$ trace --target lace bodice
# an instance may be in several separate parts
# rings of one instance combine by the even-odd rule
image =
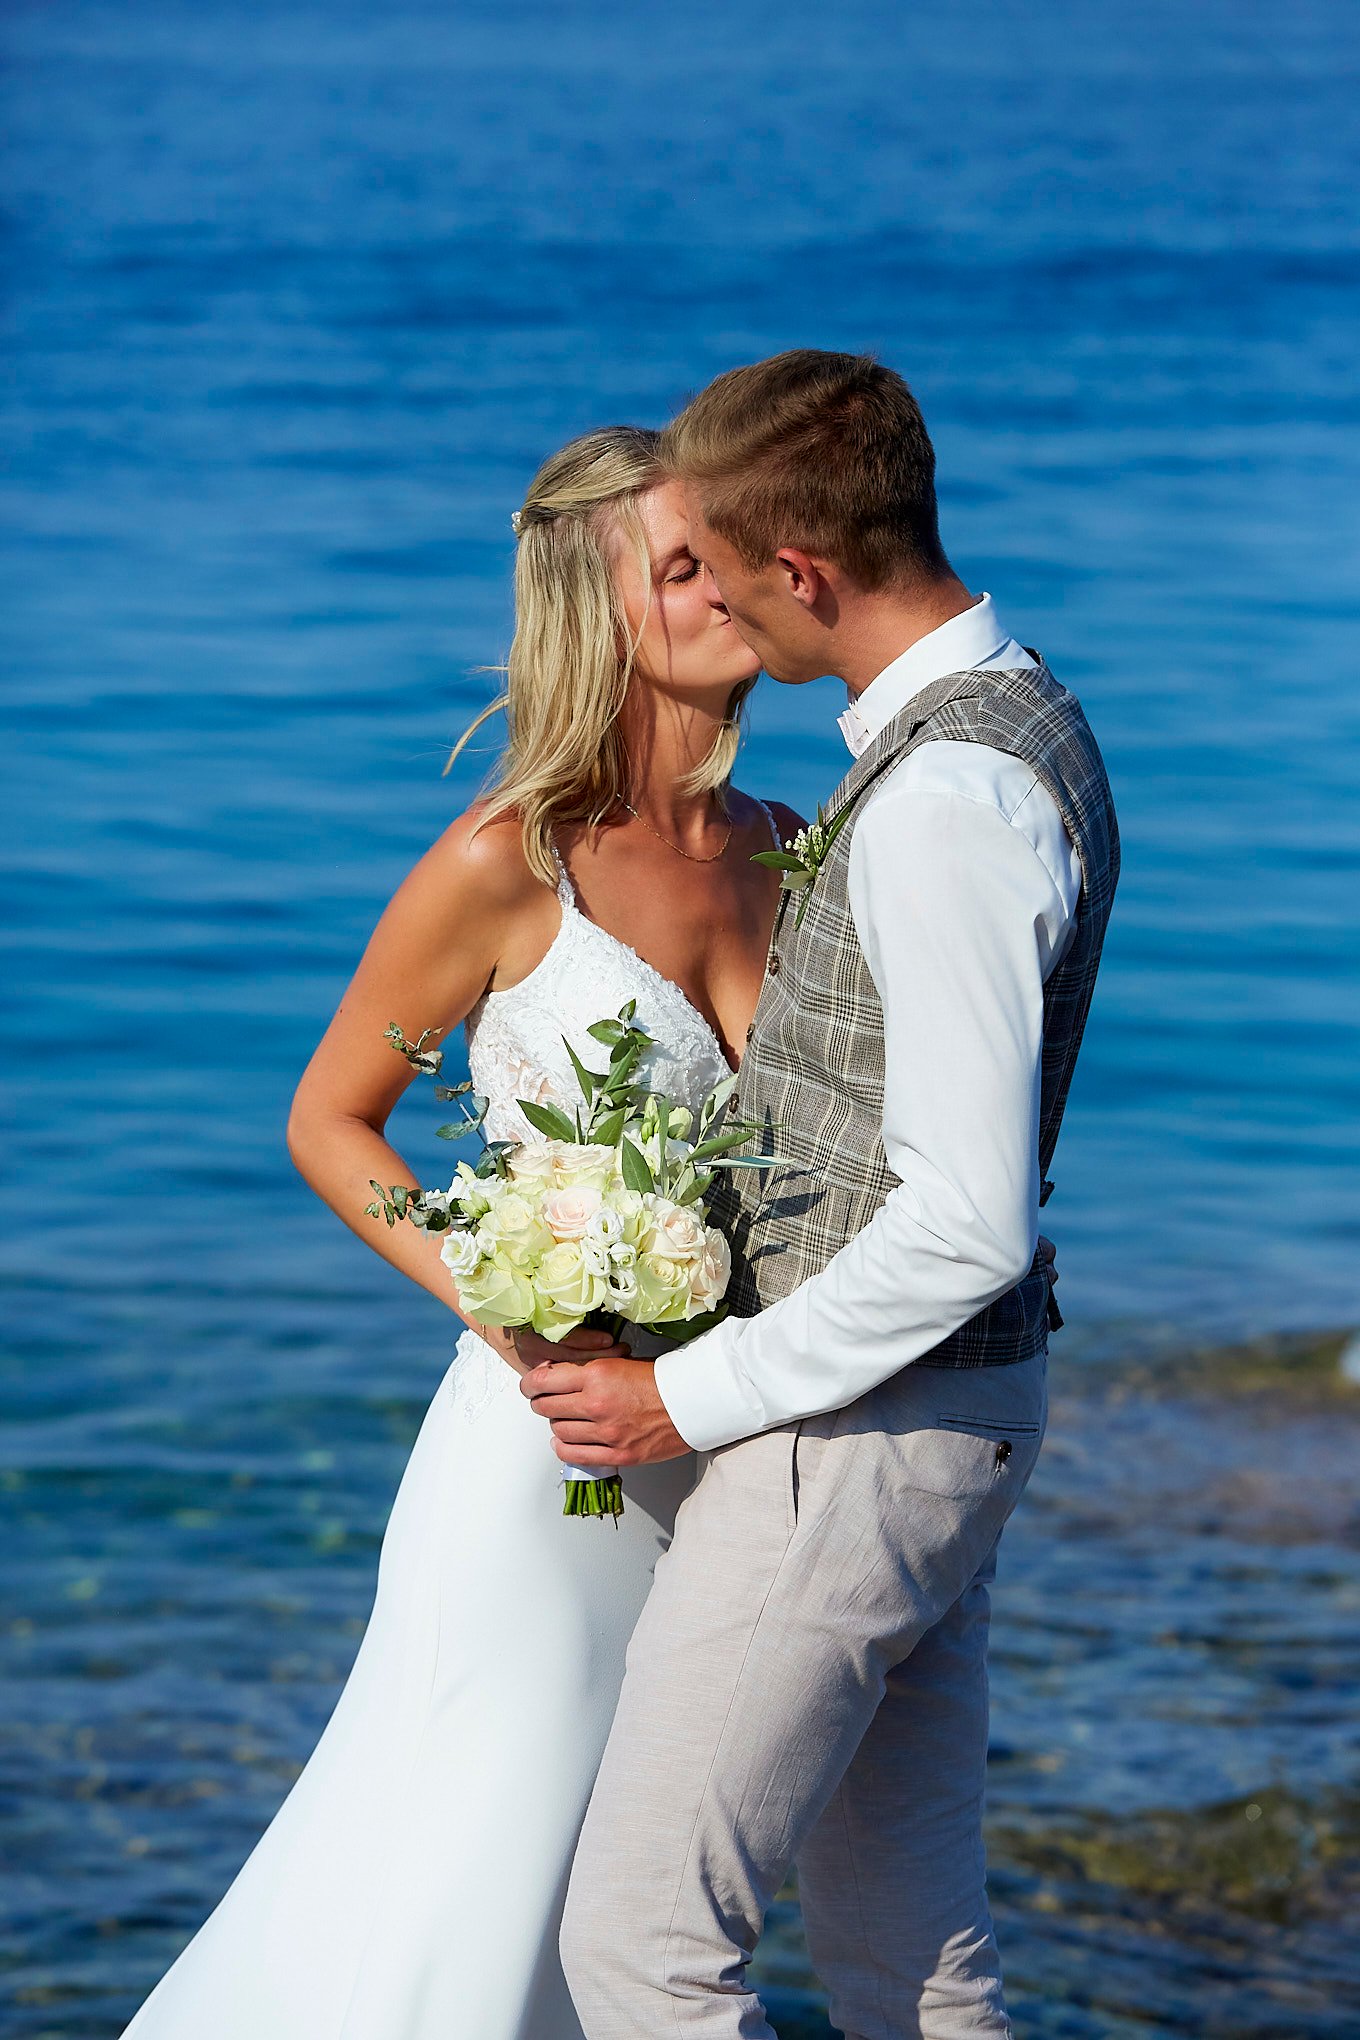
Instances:
[[[516,1102],[520,1098],[573,1110],[581,1095],[563,1041],[564,1034],[587,1067],[602,1068],[605,1053],[586,1031],[592,1023],[615,1015],[629,998],[637,1001],[637,1018],[654,1038],[638,1069],[640,1083],[694,1109],[730,1069],[711,1025],[680,988],[623,942],[586,917],[579,908],[569,875],[558,857],[561,924],[553,943],[533,971],[516,985],[488,993],[468,1012],[465,1027],[473,1088],[491,1101],[484,1129],[489,1140],[522,1140],[533,1135]]]

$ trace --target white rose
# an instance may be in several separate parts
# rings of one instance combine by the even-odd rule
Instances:
[[[651,1211],[651,1229],[647,1242],[648,1250],[669,1260],[697,1261],[703,1252],[706,1229],[690,1209],[657,1197]]]
[[[446,1237],[441,1246],[440,1255],[455,1282],[463,1281],[473,1273],[483,1259],[482,1247],[475,1235],[465,1230],[454,1230]]]
[[[693,1298],[697,1313],[705,1314],[717,1308],[726,1292],[731,1274],[731,1248],[726,1236],[717,1228],[707,1228],[701,1257],[693,1278]]]
[[[523,1265],[544,1253],[554,1244],[553,1235],[543,1223],[535,1201],[513,1190],[499,1197],[477,1230],[486,1251]]]
[[[519,1145],[505,1160],[511,1180],[527,1189],[544,1187],[556,1182],[556,1151],[559,1143],[543,1140],[530,1140]]]
[[[474,1320],[501,1326],[526,1324],[531,1321],[536,1306],[532,1279],[524,1268],[497,1253],[481,1261],[459,1286],[460,1307]]]
[[[679,1320],[690,1314],[690,1270],[687,1264],[660,1253],[644,1252],[639,1256],[633,1273],[637,1283],[639,1321],[649,1325]]]
[[[543,1221],[558,1240],[579,1240],[587,1235],[593,1219],[602,1212],[603,1200],[602,1191],[593,1184],[581,1183],[569,1187],[550,1190],[544,1197],[540,1208]]]
[[[608,1284],[578,1242],[568,1241],[553,1245],[539,1264],[535,1278],[533,1327],[543,1336],[555,1342],[593,1311],[602,1308],[608,1299]]]
[[[555,1143],[555,1157],[554,1184],[560,1188],[589,1184],[602,1189],[615,1177],[617,1170],[617,1154],[613,1147],[593,1143],[579,1144]]]

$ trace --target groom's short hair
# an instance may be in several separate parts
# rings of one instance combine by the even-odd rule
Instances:
[[[948,571],[938,532],[934,451],[919,407],[902,377],[870,356],[799,348],[721,375],[690,402],[662,437],[661,458],[674,474],[698,488],[706,520],[752,570],[764,566],[784,544],[836,562],[866,588],[875,589]]]

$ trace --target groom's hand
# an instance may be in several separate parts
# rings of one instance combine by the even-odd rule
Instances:
[[[558,1458],[581,1467],[616,1467],[667,1460],[691,1450],[673,1426],[657,1389],[652,1362],[631,1358],[604,1358],[585,1364],[563,1361],[537,1367],[523,1376],[520,1386],[536,1412],[550,1423]]]

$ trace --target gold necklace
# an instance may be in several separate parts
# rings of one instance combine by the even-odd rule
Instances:
[[[730,844],[734,828],[734,821],[729,817],[727,832],[719,851],[709,856],[696,856],[657,831],[638,810],[626,801],[621,801],[621,805],[640,822],[651,833],[673,851],[689,861],[705,864],[718,861],[724,856]]]

